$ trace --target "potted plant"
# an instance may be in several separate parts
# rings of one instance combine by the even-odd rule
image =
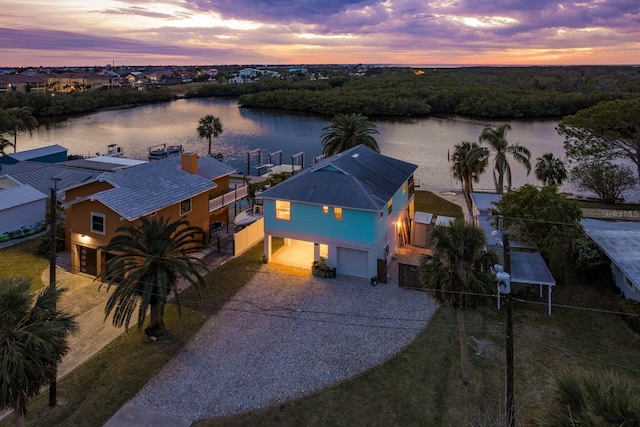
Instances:
[[[336,269],[328,266],[323,258],[321,256],[320,260],[313,261],[312,266],[312,275],[323,278],[336,278]]]

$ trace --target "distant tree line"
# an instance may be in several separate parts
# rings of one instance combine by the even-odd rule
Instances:
[[[326,80],[304,81],[272,80],[236,85],[210,85],[188,94],[192,97],[209,96],[238,96],[240,106],[317,113],[326,115],[347,114],[356,112],[369,116],[425,116],[431,114],[457,114],[469,116],[500,118],[559,117],[572,114],[606,100],[627,99],[640,96],[640,71],[634,67],[614,66],[542,67],[500,68],[487,67],[440,69],[376,68],[362,77],[344,77]]]
[[[27,107],[31,109],[32,115],[37,118],[64,116],[98,111],[113,108],[121,108],[159,102],[166,102],[173,98],[167,87],[161,87],[148,90],[139,90],[132,88],[116,88],[86,92],[58,93],[14,93],[0,96],[0,110],[6,109]]]

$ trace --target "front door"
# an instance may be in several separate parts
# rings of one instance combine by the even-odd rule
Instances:
[[[97,251],[98,250],[82,246],[79,246],[80,266],[80,272],[93,276],[97,276]]]

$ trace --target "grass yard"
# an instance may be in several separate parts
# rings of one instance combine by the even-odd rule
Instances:
[[[249,281],[262,264],[262,245],[258,244],[238,258],[230,260],[214,272],[206,276],[207,288],[202,297],[203,304],[193,289],[189,289],[181,294],[182,315],[178,317],[177,308],[172,303],[166,308],[165,321],[170,333],[168,337],[153,343],[141,332],[134,327],[80,367],[58,382],[58,397],[60,404],[52,409],[48,407],[48,393],[43,393],[31,402],[26,422],[27,426],[101,426],[176,354],[210,316],[217,312],[221,306]],[[2,427],[12,425],[12,415],[0,421]]]
[[[387,362],[351,380],[304,398],[250,413],[199,421],[197,427],[274,426],[488,426],[503,425],[505,352],[504,315],[494,304],[467,315],[467,325],[472,383],[465,388],[460,381],[460,357],[455,312],[449,309],[440,309],[425,330],[402,352]],[[640,337],[629,330],[617,315],[570,308],[555,307],[551,317],[547,316],[545,303],[538,300],[536,291],[527,290],[518,297],[529,302],[516,302],[514,306],[516,406],[517,426],[534,425],[535,418],[550,405],[548,385],[553,375],[566,370],[575,371],[581,368],[612,369],[640,384]],[[584,285],[557,288],[553,297],[554,304],[615,310],[617,298],[610,290]]]
[[[463,218],[463,212],[461,207],[440,197],[435,193],[427,191],[416,191],[414,201],[415,207],[415,211],[422,212],[427,212],[435,215],[448,216],[458,218]]]
[[[0,249],[0,278],[13,277],[25,277],[31,280],[31,289],[34,291],[43,287],[44,285],[41,279],[41,274],[49,265],[48,259],[36,254],[36,250],[42,239],[37,237],[18,244]]]
[[[504,397],[504,311],[498,311],[495,304],[467,314],[467,327],[470,349],[471,384],[465,388],[460,381],[460,360],[456,314],[451,309],[440,309],[412,344],[387,362],[352,379],[306,397],[254,412],[198,422],[198,426],[426,426],[480,426],[499,425]],[[558,285],[553,293],[554,309],[551,317],[547,316],[546,302],[539,300],[537,288],[523,290],[514,304],[515,362],[517,425],[524,426],[532,425],[536,416],[549,405],[548,384],[554,374],[583,367],[614,370],[640,384],[640,337],[632,332],[618,315],[596,310],[617,311],[618,296],[606,285],[598,285]],[[202,304],[191,289],[183,293],[182,315],[179,320],[175,306],[168,307],[165,319],[171,336],[152,344],[141,332],[132,329],[57,384],[61,404],[51,410],[47,405],[47,392],[30,403],[27,426],[101,426],[183,347],[206,320],[251,279],[262,263],[262,244],[257,244],[254,248],[207,275],[208,287]],[[416,192],[416,210],[451,216],[462,215],[462,209],[428,192]],[[16,269],[34,271],[38,276],[47,265],[46,260],[33,258],[34,267],[24,269],[26,246],[16,260]],[[10,416],[0,422],[0,427],[12,425]],[[416,298],[427,298],[423,293],[416,291]]]

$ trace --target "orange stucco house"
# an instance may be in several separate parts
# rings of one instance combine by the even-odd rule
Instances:
[[[227,219],[227,204],[219,202],[229,190],[229,178],[235,169],[211,157],[199,157],[194,153],[184,152],[181,156],[153,161],[115,172],[105,172],[88,181],[65,190],[65,220],[66,248],[71,254],[71,272],[96,276],[100,274],[108,256],[98,248],[107,244],[121,225],[137,225],[141,217],[170,216],[173,220],[186,219],[192,225],[200,227],[204,230],[203,237],[204,243],[208,243],[208,232],[210,222]]]

